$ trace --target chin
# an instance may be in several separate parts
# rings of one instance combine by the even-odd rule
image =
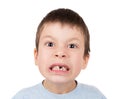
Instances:
[[[64,77],[55,77],[48,80],[55,84],[64,84],[69,82],[72,81]]]

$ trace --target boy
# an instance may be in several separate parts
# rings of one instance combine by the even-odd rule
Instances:
[[[32,87],[28,88],[22,90],[13,97],[13,99],[106,99],[104,95],[96,88],[92,86],[90,86],[83,84],[79,83],[74,79],[77,77],[81,70],[86,68],[89,58],[90,47],[89,44],[89,32],[87,27],[82,18],[75,12],[69,9],[56,9],[47,14],[43,19],[38,27],[36,35],[36,48],[34,49],[34,53],[35,63],[38,67],[40,72],[45,78],[42,83],[39,84]]]

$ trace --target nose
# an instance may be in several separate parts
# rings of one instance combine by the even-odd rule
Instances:
[[[65,57],[67,56],[63,54],[62,54],[57,54],[54,56],[58,57],[62,57],[60,58]]]
[[[66,52],[62,51],[63,52],[55,52],[54,56],[58,58],[64,58],[68,56]]]

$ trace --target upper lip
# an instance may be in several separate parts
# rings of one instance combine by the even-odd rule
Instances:
[[[67,65],[63,63],[55,63],[51,65],[50,65],[49,69],[51,69],[56,66],[64,67],[68,69],[66,70],[70,70],[70,67]]]

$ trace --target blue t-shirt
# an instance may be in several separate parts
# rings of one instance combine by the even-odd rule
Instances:
[[[51,92],[44,88],[45,87],[41,84],[43,83],[40,83],[32,87],[24,89],[18,92],[12,99],[106,99],[106,97],[96,88],[95,87],[83,84],[77,84],[76,88],[70,92],[63,94],[56,94]]]

